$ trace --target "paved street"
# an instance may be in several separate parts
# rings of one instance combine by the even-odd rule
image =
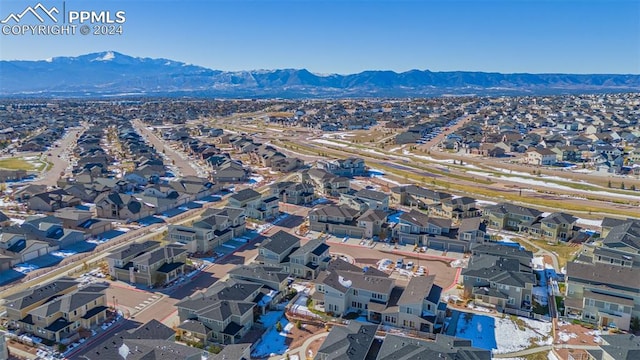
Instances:
[[[77,128],[69,131],[60,141],[58,147],[53,147],[45,153],[51,154],[51,156],[44,155],[44,160],[51,162],[52,164],[47,171],[40,174],[39,178],[31,183],[52,186],[56,184],[62,173],[66,171],[67,167],[69,166],[68,155],[72,152],[76,145],[77,138],[87,129],[85,128],[77,129]]]
[[[197,176],[197,172],[191,165],[192,161],[188,159],[183,158],[179,153],[168,146],[166,144],[163,140],[159,138],[146,126],[137,120],[131,122],[137,131],[143,138],[147,139],[156,150],[160,154],[164,153],[171,161],[175,167],[177,167],[180,173],[175,175],[190,176]]]

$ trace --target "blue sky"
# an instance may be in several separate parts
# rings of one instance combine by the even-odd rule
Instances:
[[[459,70],[501,72],[631,73],[640,74],[640,1],[603,0],[599,1],[483,1],[366,1],[304,1],[254,1],[126,0],[66,0],[66,7],[81,10],[125,10],[127,17],[122,36],[12,36],[0,35],[0,59],[44,59],[54,56],[71,56],[107,50],[113,50],[133,56],[167,58],[221,70],[236,70],[290,68],[305,68],[318,73],[353,73],[369,69],[403,71],[414,69],[438,71]],[[10,11],[20,11],[28,5],[35,5],[38,0],[0,0],[0,17],[4,19]],[[62,0],[40,0],[45,5],[60,5]]]

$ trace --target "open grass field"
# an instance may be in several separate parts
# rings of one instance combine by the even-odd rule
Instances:
[[[27,159],[19,157],[14,158],[10,158],[0,159],[0,168],[4,169],[15,170],[40,171],[44,169],[47,165],[46,163],[34,158],[35,159]]]

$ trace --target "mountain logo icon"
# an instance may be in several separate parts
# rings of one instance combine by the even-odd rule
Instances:
[[[54,14],[59,14],[59,10],[55,7],[51,7],[51,9],[47,9],[42,3],[39,3],[34,6],[28,6],[25,10],[20,13],[12,13],[7,16],[4,20],[0,21],[0,23],[5,24],[13,20],[16,23],[20,23],[23,17],[30,13],[38,20],[42,23],[44,23],[47,17],[53,21],[53,22],[57,23],[58,21]]]

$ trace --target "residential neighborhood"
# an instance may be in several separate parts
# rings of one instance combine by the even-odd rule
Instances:
[[[3,100],[0,114],[7,117],[0,168],[19,162],[25,169],[2,169],[0,216],[0,280],[3,345],[12,359],[165,359],[404,359],[435,358],[465,359],[524,358],[533,354],[558,359],[620,359],[635,350],[640,323],[639,228],[638,98],[636,94],[572,96],[469,97],[395,100],[133,100],[111,102],[64,100],[33,104]]]

